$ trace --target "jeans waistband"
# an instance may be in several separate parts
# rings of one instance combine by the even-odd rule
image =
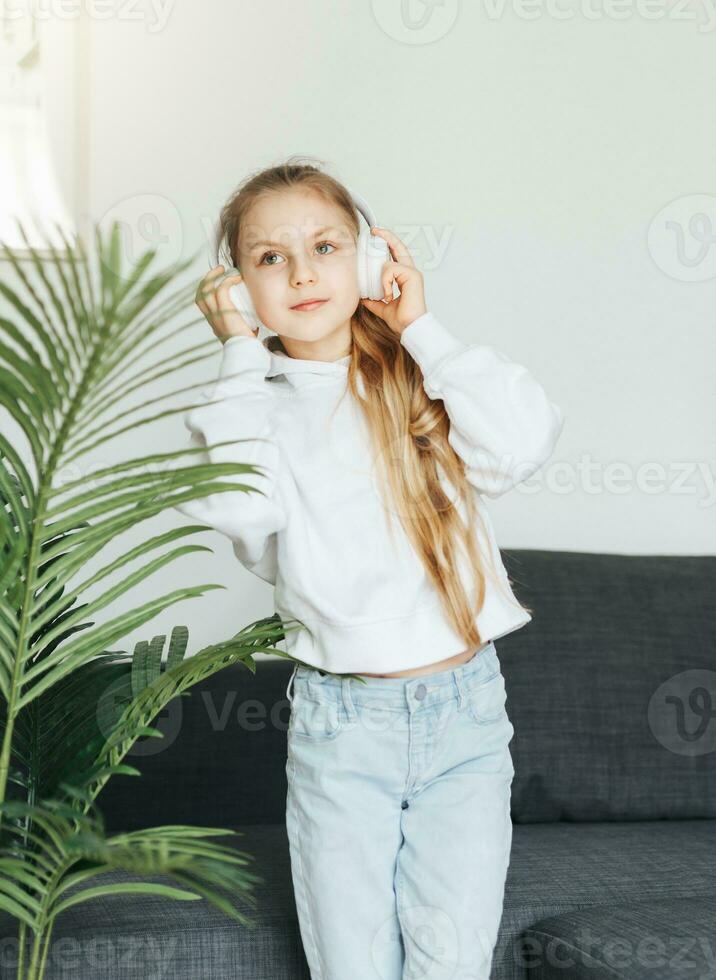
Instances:
[[[456,697],[460,699],[472,686],[500,672],[501,668],[494,642],[489,641],[477,650],[469,660],[455,667],[412,677],[369,677],[363,676],[361,680],[333,673],[322,674],[318,669],[296,664],[289,679],[286,691],[289,702],[293,702],[291,687],[319,700],[344,699],[348,697],[355,704],[403,707],[417,698],[424,704],[440,702]]]

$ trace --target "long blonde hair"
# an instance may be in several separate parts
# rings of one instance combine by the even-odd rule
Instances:
[[[377,473],[392,535],[392,512],[396,510],[403,527],[436,590],[446,617],[469,649],[483,644],[475,619],[484,605],[486,575],[491,575],[497,587],[505,587],[489,555],[481,552],[473,531],[482,520],[465,474],[465,465],[448,442],[450,421],[442,400],[429,398],[424,389],[422,371],[387,324],[360,303],[351,318],[352,344],[347,387],[362,411],[378,462]],[[238,268],[239,229],[251,206],[264,194],[298,188],[315,193],[341,209],[357,241],[360,229],[358,217],[349,191],[343,184],[313,164],[292,156],[286,162],[251,173],[228,199],[220,213],[216,245],[224,238],[234,264]],[[441,471],[465,507],[465,521],[441,484]],[[474,579],[472,597],[468,596],[461,568]]]

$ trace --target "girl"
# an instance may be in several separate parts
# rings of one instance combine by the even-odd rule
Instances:
[[[216,266],[201,282],[196,301],[223,345],[219,380],[204,404],[185,417],[195,445],[240,440],[205,454],[207,460],[252,463],[261,469],[239,479],[259,491],[215,494],[177,508],[229,536],[238,560],[275,587],[275,609],[283,619],[299,620],[306,628],[286,633],[287,650],[296,661],[289,685],[287,830],[300,934],[313,980],[395,980],[412,977],[488,980],[500,922],[511,843],[510,797],[513,774],[505,686],[494,640],[525,625],[532,617],[513,595],[485,505],[533,473],[550,457],[563,426],[562,413],[527,370],[490,346],[465,343],[426,308],[423,277],[404,242],[388,228],[371,229],[388,243],[391,258],[383,268],[384,301],[361,299],[357,275],[358,214],[348,189],[317,166],[290,161],[250,176],[221,210],[220,230],[238,274]],[[261,321],[276,332],[262,342],[233,306],[227,291],[243,280]]]

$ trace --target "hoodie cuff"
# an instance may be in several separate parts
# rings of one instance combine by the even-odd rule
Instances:
[[[219,374],[219,383],[223,392],[230,392],[233,387],[243,389],[252,384],[263,385],[268,370],[271,363],[271,355],[261,340],[256,337],[238,335],[229,338],[223,345]]]
[[[464,349],[468,346],[451,334],[445,326],[430,311],[420,316],[405,328],[400,335],[400,341],[420,367],[425,378],[434,372],[442,361]]]

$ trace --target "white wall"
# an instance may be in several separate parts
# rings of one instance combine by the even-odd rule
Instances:
[[[399,2],[349,3],[345,0],[184,3],[155,14],[91,18],[87,213],[94,219],[154,211],[167,234],[166,261],[197,250],[224,199],[247,172],[296,152],[316,155],[372,202],[380,222],[407,238],[425,275],[428,306],[465,341],[493,344],[532,370],[568,417],[556,455],[538,476],[491,506],[501,546],[634,553],[714,553],[716,546],[714,246],[708,242],[700,261],[694,216],[704,212],[716,228],[716,134],[709,105],[716,71],[713,50],[716,23],[709,25],[705,6],[642,5],[560,4],[573,18],[557,19],[542,2],[495,12],[493,4],[445,2],[420,32],[401,23]],[[215,554],[182,560],[155,587],[163,592],[188,581],[225,582],[229,588],[168,611],[142,638],[180,621],[191,625],[193,650],[273,611],[271,589],[237,564],[227,540],[206,532]],[[178,420],[164,431],[181,441],[185,431]],[[196,324],[196,338],[208,337],[209,326]],[[638,468],[656,466],[645,483]],[[202,257],[196,265],[196,280],[207,270]]]

